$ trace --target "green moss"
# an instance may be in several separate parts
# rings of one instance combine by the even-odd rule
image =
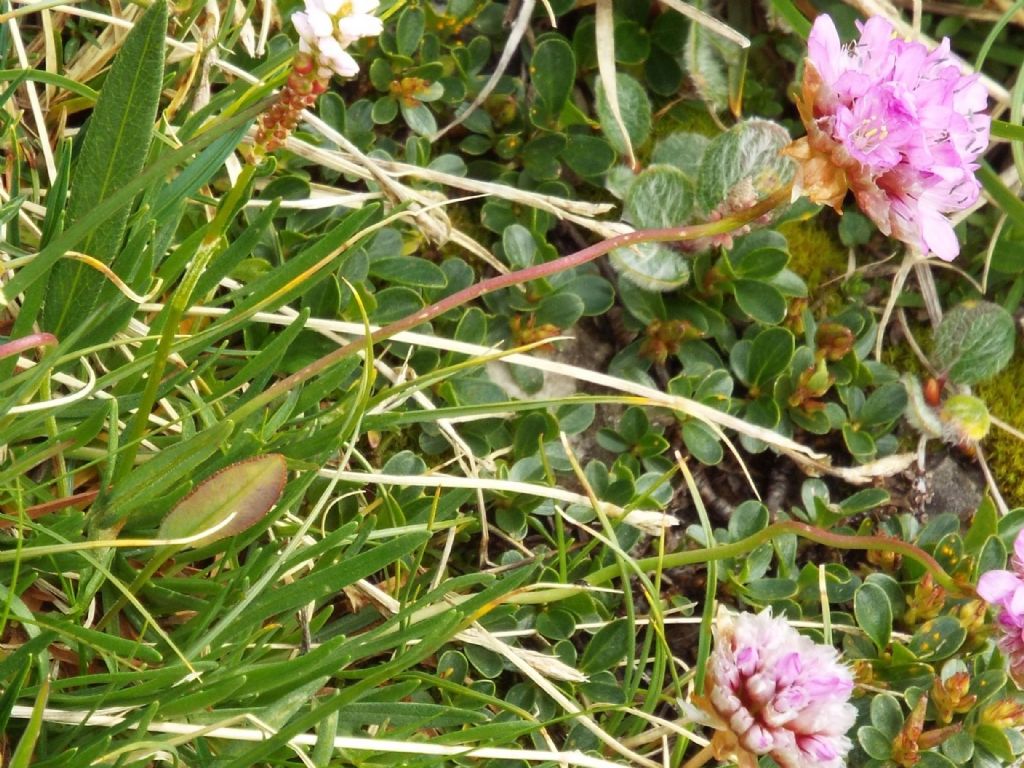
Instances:
[[[808,219],[787,222],[778,226],[778,231],[786,237],[788,242],[791,258],[788,266],[805,280],[812,295],[812,301],[818,301],[821,297],[814,297],[814,291],[824,283],[842,275],[847,268],[847,256],[846,251],[830,231],[824,227],[819,216]]]
[[[986,458],[997,484],[1007,503],[1011,508],[1024,506],[1024,441],[994,426],[982,444]],[[1024,374],[1024,358],[1016,356],[1005,369],[991,379],[976,385],[975,390],[988,406],[993,416],[1024,432],[1024,402],[1019,396],[1021,378]]]
[[[883,347],[882,354],[882,362],[901,373],[910,373],[919,378],[925,377],[927,373],[914,351],[905,343],[889,344]]]

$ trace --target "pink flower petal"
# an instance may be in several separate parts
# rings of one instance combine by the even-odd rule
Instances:
[[[952,261],[959,253],[959,242],[949,220],[936,210],[922,206],[919,211],[921,216],[921,229],[923,241],[927,249],[946,261]]]
[[[827,14],[820,14],[815,20],[808,38],[808,56],[815,65],[825,82],[833,82],[843,70],[837,65],[845,58],[838,33],[833,21]]]
[[[1021,530],[1016,537],[1014,545],[1014,554],[1018,562],[1024,563],[1024,530]],[[1020,575],[1024,576],[1024,574]]]
[[[768,609],[757,615],[721,612],[715,626],[715,646],[709,659],[705,700],[710,706],[719,725],[732,733],[741,749],[753,755],[768,754],[784,768],[839,768],[853,744],[844,736],[856,721],[856,710],[848,701],[853,685],[852,673],[839,659],[834,647],[818,645],[797,632],[783,618],[774,618]]]
[[[1004,570],[995,570],[984,573],[980,578],[977,585],[977,594],[990,604],[1001,604],[1004,599],[1014,593],[1021,585],[1021,579],[1012,572]]]
[[[989,98],[979,77],[963,75],[946,39],[932,51],[919,42],[898,37],[888,20],[878,15],[858,24],[861,35],[851,48],[843,48],[833,21],[823,14],[816,19],[809,37],[801,111],[815,153],[800,159],[807,177],[826,180],[816,186],[808,183],[803,187],[817,202],[836,206],[844,183],[853,191],[858,203],[883,233],[900,239],[925,254],[932,253],[945,260],[955,259],[961,247],[946,215],[969,208],[977,199],[981,189],[975,177],[980,155],[987,149],[991,121],[984,113]],[[821,167],[829,161],[841,172],[831,175]]]
[[[1018,581],[1018,585],[1008,600],[1004,599],[1003,604],[1013,616],[1024,617],[1024,582]]]

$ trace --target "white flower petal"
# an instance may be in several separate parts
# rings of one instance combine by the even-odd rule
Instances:
[[[378,17],[363,15],[353,15],[339,20],[338,27],[343,40],[350,42],[366,37],[374,37],[380,35],[383,29],[383,23]]]
[[[334,23],[332,19],[326,12],[319,10],[311,10],[308,15],[310,25],[315,34],[319,37],[331,37],[334,33]]]
[[[352,13],[357,14],[370,14],[380,6],[379,0],[351,0]]]
[[[307,14],[302,12],[292,14],[291,19],[301,40],[311,42],[315,40],[316,36]]]

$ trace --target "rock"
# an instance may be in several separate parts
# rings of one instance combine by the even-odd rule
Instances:
[[[925,479],[928,495],[924,508],[929,516],[952,512],[965,521],[971,519],[983,500],[984,490],[979,471],[964,467],[951,456],[947,454],[932,468],[926,472]]]

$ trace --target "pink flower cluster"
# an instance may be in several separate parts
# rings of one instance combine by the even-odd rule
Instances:
[[[1024,531],[1020,531],[1015,541],[1014,554],[1011,563],[1012,570],[996,570],[987,572],[980,577],[977,587],[977,594],[999,610],[997,620],[1002,633],[999,644],[1009,660],[1010,676],[1018,686],[1024,688]]]
[[[808,38],[808,55],[799,107],[808,135],[787,150],[801,165],[802,191],[816,202],[829,204],[839,210],[848,189],[853,191],[859,207],[885,232],[922,251],[950,261],[959,253],[959,243],[946,215],[967,208],[977,199],[981,188],[975,177],[978,158],[988,146],[990,119],[985,113],[988,92],[978,76],[964,76],[951,56],[948,38],[931,52],[923,44],[897,37],[891,24],[880,16],[858,25],[862,36],[851,47],[843,47],[831,17],[819,15]]]
[[[801,635],[782,618],[774,618],[767,609],[759,614],[732,614],[721,611],[715,625],[715,647],[710,656],[703,705],[712,712],[725,739],[717,735],[722,760],[730,753],[742,765],[756,765],[756,756],[768,754],[783,768],[840,768],[852,745],[846,734],[856,719],[856,710],[848,701],[854,685],[851,672],[838,658],[835,648],[818,644]]]

